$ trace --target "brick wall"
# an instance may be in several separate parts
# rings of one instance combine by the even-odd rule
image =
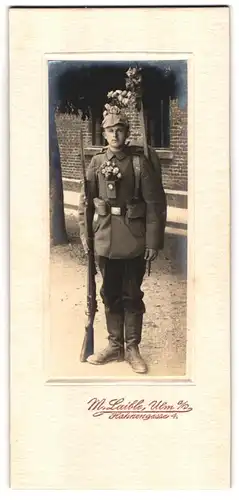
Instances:
[[[177,99],[176,101],[171,101],[170,112],[170,149],[173,154],[173,160],[162,165],[165,186],[172,189],[187,190],[188,169],[187,166],[188,143],[187,138],[187,109],[183,110],[179,108]]]
[[[173,159],[169,160],[167,159],[161,160],[164,187],[170,189],[187,190],[187,111],[179,108],[177,100],[173,100],[170,106],[170,150],[173,154]],[[80,144],[79,132],[80,124],[80,120],[76,115],[57,114],[56,119],[56,124],[60,151],[63,177],[80,179],[81,175]],[[136,110],[131,109],[129,113],[130,129],[131,134],[130,139],[137,141],[141,139],[139,118]],[[91,121],[87,118],[83,123],[83,134],[85,147],[93,145],[91,143],[92,132],[91,129]],[[91,156],[86,156],[86,165],[90,162]]]
[[[80,118],[74,115],[62,114],[56,114],[56,124],[61,160],[62,173],[63,177],[66,177],[79,179],[81,175],[80,144]],[[91,125],[89,120],[85,120],[83,123],[83,134],[85,146],[91,145]]]

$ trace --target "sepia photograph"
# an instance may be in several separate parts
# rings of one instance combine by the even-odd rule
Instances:
[[[11,8],[9,19],[10,112],[11,232],[11,485],[14,489],[112,490],[161,490],[226,489],[230,483],[230,167],[229,112],[230,13],[228,7],[164,7],[155,8]]]
[[[48,60],[49,113],[50,221],[50,331],[49,371],[53,379],[78,378],[180,377],[187,375],[187,216],[188,168],[188,60],[164,60],[122,61]]]

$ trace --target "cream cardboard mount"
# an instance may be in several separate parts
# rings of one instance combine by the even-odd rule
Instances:
[[[114,8],[10,9],[10,132],[11,200],[11,487],[23,489],[223,489],[230,486],[230,367],[229,224],[229,10],[225,7],[206,8]],[[185,58],[189,61],[188,168],[189,179],[188,230],[188,355],[187,376],[182,379],[137,381],[67,380],[62,369],[62,380],[53,380],[46,368],[50,334],[49,317],[49,173],[47,107],[48,103],[47,60],[55,58],[62,59],[155,60]],[[152,419],[109,418],[112,406],[118,411],[173,411],[176,417]]]

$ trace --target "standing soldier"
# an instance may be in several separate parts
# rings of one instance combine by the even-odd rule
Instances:
[[[147,373],[147,366],[140,353],[139,346],[141,340],[143,317],[145,309],[141,287],[146,268],[146,263],[155,259],[159,249],[163,248],[164,232],[164,225],[161,212],[165,209],[165,195],[162,185],[157,184],[152,167],[140,148],[126,145],[126,140],[129,134],[129,124],[126,116],[119,110],[105,114],[102,124],[104,137],[109,145],[93,157],[87,171],[88,208],[92,221],[94,237],[94,245],[99,267],[103,280],[100,292],[105,308],[106,323],[108,332],[108,346],[100,352],[87,357],[88,362],[97,365],[113,361],[121,361],[125,359],[136,373]]]

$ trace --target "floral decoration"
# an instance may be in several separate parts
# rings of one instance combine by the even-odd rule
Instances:
[[[134,104],[136,105],[136,109],[139,111],[141,107],[142,97],[142,70],[140,67],[136,67],[132,68],[130,67],[126,73],[127,76],[126,81],[126,89],[131,92],[134,97]]]
[[[113,181],[121,179],[122,175],[119,168],[114,161],[110,161],[108,160],[103,163],[101,167],[101,172],[104,177],[109,181]]]
[[[126,81],[126,90],[119,90],[119,89],[108,92],[107,97],[109,102],[105,104],[105,109],[103,113],[104,117],[110,113],[117,114],[121,113],[125,109],[130,105],[135,105],[138,110],[140,109],[141,97],[141,87],[142,79],[141,68],[137,67],[132,68],[130,67],[126,73],[127,76]]]

